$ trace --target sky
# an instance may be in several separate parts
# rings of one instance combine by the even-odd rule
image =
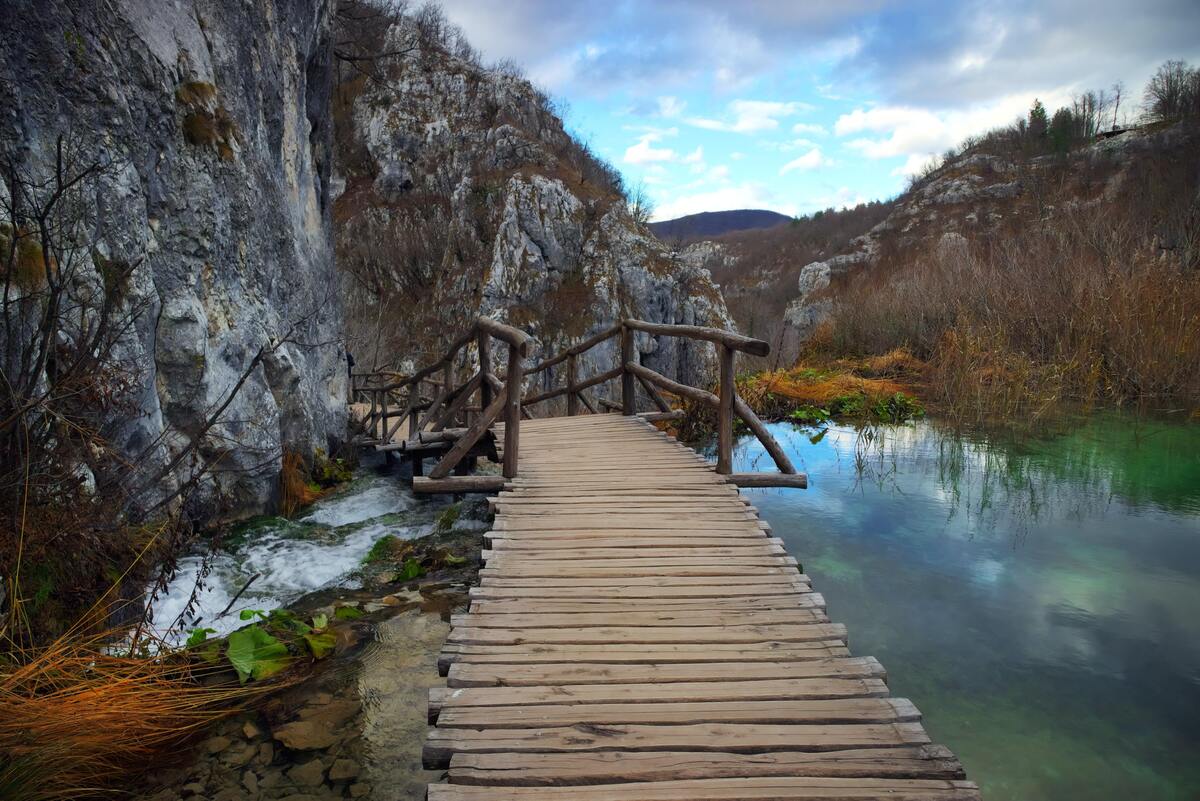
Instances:
[[[441,0],[445,12],[489,62],[511,59],[560,104],[567,127],[623,172],[628,186],[643,188],[655,206],[655,220],[734,208],[763,208],[793,215],[891,197],[902,191],[908,175],[967,136],[1015,120],[1038,98],[1052,111],[1087,89],[1108,89],[1123,80],[1131,112],[1149,75],[1168,57],[1200,64],[1200,0],[1111,0],[1023,2],[836,0],[589,0]]]

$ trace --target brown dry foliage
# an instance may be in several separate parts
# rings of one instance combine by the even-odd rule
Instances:
[[[112,655],[105,635],[85,637],[74,631],[41,649],[15,651],[0,669],[0,797],[23,801],[50,801],[123,795],[132,780],[182,746],[211,723],[234,712],[263,690],[239,686],[230,674],[216,684],[211,680],[214,669],[185,657],[151,658]]]
[[[1145,159],[1125,177],[1120,194],[1080,210],[1054,211],[952,253],[931,248],[900,253],[874,269],[862,271],[835,288],[835,307],[830,326],[810,343],[811,352],[862,357],[904,348],[928,364],[926,397],[958,417],[976,419],[1036,415],[1061,401],[1200,406],[1200,158],[1179,151]],[[1070,200],[1043,186],[1043,200],[1070,209]]]
[[[297,452],[285,450],[282,457],[282,465],[280,475],[279,507],[282,515],[289,518],[294,516],[298,511],[319,499],[323,494],[321,490],[311,485],[309,479],[309,471],[302,456]]]

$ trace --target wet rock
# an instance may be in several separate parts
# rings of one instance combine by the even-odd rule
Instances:
[[[205,749],[208,754],[215,755],[224,751],[233,743],[230,738],[223,736],[218,736],[209,739],[205,743]]]
[[[300,786],[315,786],[320,785],[324,782],[325,769],[320,759],[313,759],[305,763],[296,766],[287,771],[287,777],[294,783]]]
[[[246,739],[252,740],[262,736],[263,732],[261,728],[253,721],[246,721],[242,728],[242,732]]]
[[[258,747],[251,743],[244,743],[239,747],[232,747],[221,754],[220,758],[222,763],[234,767],[241,767],[247,765],[258,753]]]
[[[273,743],[268,741],[260,743],[257,756],[255,761],[261,765],[269,765],[273,762],[275,753]]]
[[[369,784],[364,783],[359,783],[351,784],[348,789],[350,797],[355,798],[359,798],[367,796],[371,792],[371,788]]]
[[[257,794],[259,790],[259,778],[253,771],[247,770],[242,774],[242,785],[250,794]]]
[[[181,790],[184,797],[193,796],[202,796],[208,791],[205,784],[197,782],[193,782],[184,785]]]
[[[321,749],[327,748],[337,742],[337,736],[335,731],[315,720],[298,720],[275,727],[272,732],[274,738],[290,749],[299,751]]]
[[[343,758],[339,758],[334,761],[329,769],[328,778],[332,781],[338,781],[355,778],[360,774],[360,767],[358,763],[352,760]]]
[[[226,788],[211,796],[211,801],[244,801],[245,797],[244,791],[240,788]]]

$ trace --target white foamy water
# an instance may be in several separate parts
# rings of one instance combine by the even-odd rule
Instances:
[[[237,544],[212,557],[195,605],[179,629],[166,631],[180,616],[195,586],[205,560],[198,554],[181,558],[175,578],[154,604],[154,628],[171,644],[180,644],[192,628],[207,627],[223,635],[245,624],[237,617],[241,609],[271,610],[311,592],[335,586],[351,586],[351,577],[379,537],[389,534],[406,540],[427,532],[430,523],[409,512],[417,503],[410,490],[394,477],[362,476],[332,496],[316,503],[308,514],[296,521],[274,518],[232,535]],[[227,606],[239,590],[257,573],[257,578],[223,617],[215,617]]]

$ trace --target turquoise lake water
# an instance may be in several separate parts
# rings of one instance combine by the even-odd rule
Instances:
[[[781,423],[771,429],[810,478],[809,490],[745,490],[826,598],[831,619],[847,624],[853,653],[877,656],[888,670],[892,693],[915,701],[934,740],[954,749],[988,801],[1200,799],[1200,424],[1152,421],[1115,413],[1062,424],[1038,435],[997,432],[962,434],[930,421],[863,432],[844,426],[805,430]],[[756,440],[743,437],[736,452],[737,471],[775,469]]]

